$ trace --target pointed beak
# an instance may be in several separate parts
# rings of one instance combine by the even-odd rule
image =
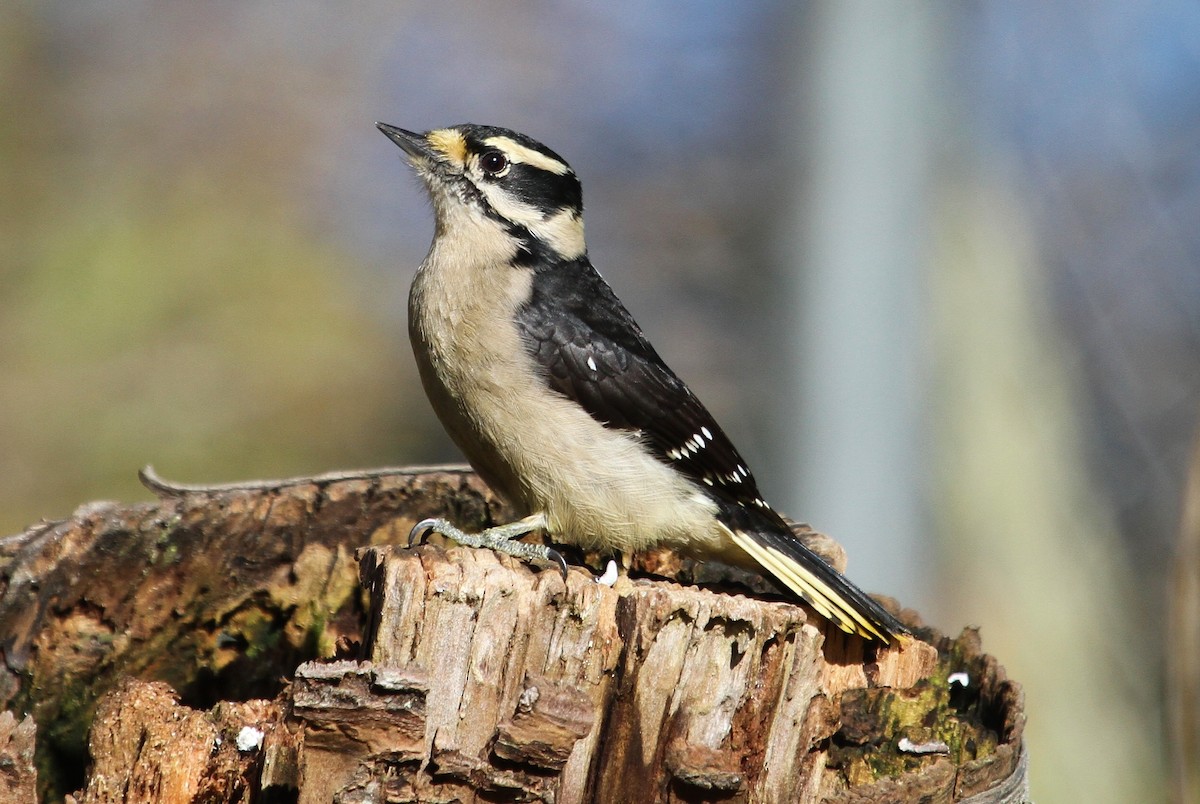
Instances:
[[[384,123],[376,122],[377,128],[396,144],[409,156],[410,160],[419,159],[434,162],[439,161],[424,135],[406,130]]]

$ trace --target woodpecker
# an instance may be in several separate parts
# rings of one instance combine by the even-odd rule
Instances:
[[[768,573],[844,631],[884,643],[907,638],[907,630],[895,617],[803,545],[780,515],[765,502],[745,461],[699,399],[659,356],[628,311],[593,266],[585,246],[581,184],[563,157],[528,136],[499,127],[465,124],[418,133],[377,122],[377,127],[401,148],[428,191],[437,221],[432,245],[414,278],[408,302],[410,336],[423,387],[443,426],[480,476],[518,511],[521,520],[469,534],[445,519],[424,520],[413,529],[410,541],[435,531],[461,544],[489,548],[521,558],[553,561],[566,573],[563,557],[549,546],[519,541],[522,536],[539,530],[555,541],[593,549],[637,551],[663,544],[694,556]]]

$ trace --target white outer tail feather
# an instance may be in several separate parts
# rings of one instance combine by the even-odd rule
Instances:
[[[821,615],[833,622],[844,631],[879,640],[887,644],[892,641],[885,629],[881,629],[864,617],[823,581],[781,552],[761,543],[745,532],[729,529],[729,533],[734,542],[778,579],[799,595]]]

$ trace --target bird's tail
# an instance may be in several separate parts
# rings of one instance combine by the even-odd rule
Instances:
[[[909,632],[894,616],[791,535],[784,535],[767,530],[730,528],[729,532],[734,542],[768,572],[810,604],[819,614],[836,624],[845,632],[857,634],[867,640],[877,640],[885,644],[907,639]]]

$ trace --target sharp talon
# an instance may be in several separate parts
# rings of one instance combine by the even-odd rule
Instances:
[[[435,519],[426,519],[417,523],[410,532],[408,540],[408,547],[413,547],[415,543],[423,542],[426,537],[436,528],[437,523]]]
[[[562,555],[556,550],[550,549],[547,554],[547,558],[555,562],[562,576],[564,583],[567,581],[568,573],[568,566]]]

